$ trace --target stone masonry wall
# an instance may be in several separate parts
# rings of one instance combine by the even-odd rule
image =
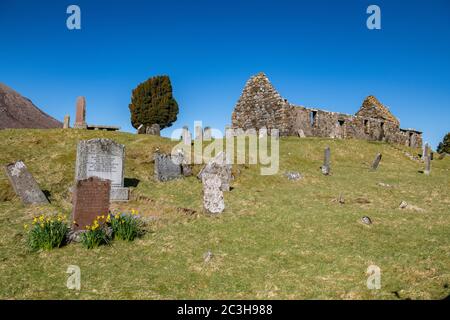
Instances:
[[[360,109],[355,115],[351,115],[308,108],[293,105],[281,97],[264,74],[260,73],[248,80],[246,85],[232,115],[232,127],[245,130],[266,128],[271,129],[276,128],[280,130],[280,135],[285,136],[299,135],[300,130],[306,136],[328,137],[335,138],[353,138],[402,144],[413,147],[420,147],[422,143],[421,132],[411,129],[400,129],[399,122],[390,112],[388,108],[383,105],[373,96],[369,96],[364,100]]]

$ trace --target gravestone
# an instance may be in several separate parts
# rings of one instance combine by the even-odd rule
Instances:
[[[182,138],[184,145],[189,145],[189,147],[192,143],[192,137],[187,126],[184,126],[182,130]]]
[[[177,179],[183,177],[182,172],[182,167],[179,161],[179,159],[173,158],[169,155],[163,154],[156,152],[154,156],[155,163],[154,168],[155,179],[159,181],[164,182],[171,180]]]
[[[22,161],[17,161],[19,162],[12,163],[5,166],[5,171],[9,181],[11,184],[15,192],[20,198],[23,204],[48,204],[49,202],[45,195],[39,187],[36,181],[25,165]]]
[[[206,127],[204,128],[203,139],[206,141],[210,141],[212,138],[212,131],[210,127]]]
[[[259,129],[259,138],[266,138],[267,136],[267,128],[263,127]]]
[[[64,118],[63,129],[67,129],[70,128],[70,116],[68,115],[67,114]]]
[[[87,129],[86,116],[86,102],[85,97],[78,97],[76,103],[76,116],[75,121],[74,128],[81,129]]]
[[[147,127],[146,128],[146,134],[160,136],[160,128],[159,124],[153,124],[151,126]]]
[[[427,155],[424,160],[425,160],[425,168],[424,172],[427,176],[428,175],[431,173],[431,159],[430,155]]]
[[[330,173],[330,160],[331,154],[330,147],[326,147],[324,153],[324,162],[321,168],[321,170],[324,175],[329,175]]]
[[[195,140],[197,140],[202,141],[203,139],[203,134],[202,127],[200,125],[196,125],[195,128]]]
[[[372,221],[370,217],[366,216],[365,216],[361,218],[361,222],[366,225],[371,225],[372,223]]]
[[[97,177],[103,179],[111,180],[111,190],[110,201],[128,201],[129,197],[129,189],[124,187],[124,172],[125,146],[117,143],[109,139],[91,139],[78,142],[77,153],[75,177],[76,181],[86,179],[90,177]]]
[[[306,136],[303,130],[301,129],[300,128],[297,132],[298,136],[301,138],[307,137]]]
[[[219,214],[223,212],[225,208],[223,193],[221,189],[222,181],[218,175],[207,173],[202,175],[203,193],[203,202],[204,210],[208,213],[215,214]]]
[[[378,153],[375,158],[372,164],[372,165],[371,169],[375,171],[378,167],[382,157],[381,153]]]
[[[76,231],[85,229],[85,228],[93,223],[97,216],[102,215],[108,215],[109,211],[109,207],[111,190],[111,181],[98,178],[99,177],[91,177],[89,178],[77,181],[73,193],[73,200],[72,221],[75,221],[72,225],[72,230]]]
[[[231,170],[233,165],[227,163],[227,159],[226,154],[222,151],[209,161],[201,170],[198,175],[198,179],[202,180],[202,176],[205,174],[210,174],[217,175],[221,180],[221,187],[220,187],[222,191],[230,191],[230,186],[232,178],[232,174]]]

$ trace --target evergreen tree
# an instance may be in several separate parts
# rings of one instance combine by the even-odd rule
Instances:
[[[440,143],[439,144],[437,150],[438,153],[446,153],[450,154],[450,133],[447,133],[443,139],[444,140]]]
[[[138,128],[142,124],[145,126],[149,126],[153,124],[159,124],[161,129],[172,126],[170,125],[177,120],[177,115],[179,110],[177,102],[173,97],[170,79],[168,76],[155,76],[140,84],[132,91],[131,103],[128,105],[131,113],[131,122],[134,128]]]

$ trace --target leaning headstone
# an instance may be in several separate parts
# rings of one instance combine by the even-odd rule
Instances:
[[[425,160],[425,168],[424,173],[427,175],[429,175],[431,171],[431,158],[429,154],[428,156],[426,156],[424,160]]]
[[[146,134],[160,136],[160,125],[158,124],[152,124],[151,126],[147,127],[146,128]]]
[[[382,154],[380,153],[378,153],[375,158],[372,164],[372,165],[371,169],[375,171],[378,167],[382,157]]]
[[[111,201],[127,201],[129,198],[129,189],[124,187],[124,170],[125,146],[117,143],[109,139],[93,139],[89,140],[79,141],[77,149],[76,170],[75,177],[76,181],[86,179],[90,177],[96,177],[111,180]]]
[[[76,103],[76,117],[75,121],[74,128],[81,129],[87,129],[86,116],[86,101],[85,97],[78,97]]]
[[[64,118],[63,129],[67,129],[70,128],[70,116],[68,115],[67,114]]]
[[[183,177],[182,172],[182,167],[176,159],[172,159],[171,155],[162,154],[157,151],[154,155],[155,164],[154,165],[154,169],[155,179],[159,181],[163,182],[176,179]]]
[[[301,138],[307,137],[306,136],[303,130],[301,129],[300,128],[297,132],[298,136]]]
[[[183,150],[182,149],[178,149],[175,153],[176,154],[172,154],[171,158],[174,163],[181,166],[181,171],[183,176],[188,177],[188,176],[192,176],[192,168],[187,157],[185,155]]]
[[[36,181],[25,165],[22,161],[17,161],[19,162],[12,163],[5,166],[6,174],[15,192],[21,199],[22,203],[27,204],[48,204],[49,202],[45,195],[39,187]]]
[[[85,228],[93,223],[97,216],[108,215],[109,211],[110,196],[111,190],[111,181],[102,179],[95,177],[90,177],[90,178],[77,181],[73,192],[73,200],[72,221],[74,221],[72,225],[72,230],[76,231],[85,229]]]
[[[205,127],[204,130],[203,135],[203,139],[206,141],[210,141],[212,138],[212,131],[210,127]]]
[[[326,147],[324,153],[324,162],[321,168],[322,173],[325,175],[329,175],[330,173],[330,160],[331,154],[330,147]]]
[[[202,175],[203,193],[203,204],[204,208],[207,213],[218,214],[223,212],[225,208],[223,193],[221,189],[222,180],[218,175],[206,173]]]
[[[230,186],[232,178],[232,174],[231,170],[233,165],[227,163],[227,158],[226,154],[222,151],[213,158],[202,168],[197,177],[201,180],[204,174],[213,174],[218,176],[221,180],[221,187],[220,187],[222,191],[230,191]]]

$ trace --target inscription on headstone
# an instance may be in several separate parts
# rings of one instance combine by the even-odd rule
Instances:
[[[82,230],[93,223],[97,216],[102,215],[106,216],[109,212],[109,206],[111,190],[111,184],[110,180],[105,180],[95,177],[91,177],[87,179],[78,180],[75,186],[73,194],[73,202],[72,221],[74,221],[71,228],[75,231]]]
[[[78,143],[77,152],[76,171],[75,176],[76,180],[83,180],[92,177],[97,177],[103,179],[111,180],[111,200],[116,201],[125,201],[129,199],[128,188],[124,188],[124,169],[125,147],[109,139],[93,139],[89,140],[81,141]]]
[[[22,161],[17,161],[19,162],[12,163],[5,166],[5,171],[8,178],[15,192],[21,199],[22,203],[27,204],[48,204],[49,202],[45,195],[39,187],[36,181],[25,165]]]

